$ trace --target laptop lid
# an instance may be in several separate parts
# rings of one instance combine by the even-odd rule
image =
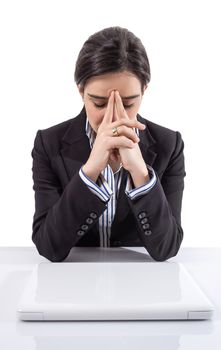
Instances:
[[[52,320],[143,320],[208,319],[212,317],[214,309],[212,304],[182,264],[173,262],[111,262],[93,262],[71,262],[55,263],[47,262],[36,265],[27,284],[17,310],[19,320],[39,320],[43,321]]]

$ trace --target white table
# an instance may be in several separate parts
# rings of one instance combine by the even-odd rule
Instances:
[[[0,248],[0,349],[32,350],[83,349],[127,350],[134,349],[139,350],[148,349],[152,350],[199,349],[221,350],[221,248],[182,248],[176,257],[169,260],[183,263],[215,306],[215,315],[213,320],[195,321],[99,321],[87,322],[83,321],[77,322],[29,322],[18,321],[16,313],[17,305],[25,284],[34,266],[39,263],[47,260],[40,256],[34,247],[8,247]],[[123,261],[143,261],[148,257],[144,248],[135,248],[113,248],[109,249],[93,248],[74,248],[67,260],[74,256],[76,261],[108,261],[112,260]]]

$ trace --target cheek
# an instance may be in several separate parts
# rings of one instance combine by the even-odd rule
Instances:
[[[100,111],[92,106],[93,107],[90,107],[86,108],[86,112],[88,119],[90,123],[90,124],[94,130],[95,131],[97,132],[97,130],[101,123],[103,119],[104,113],[104,111]]]
[[[139,110],[141,103],[141,101],[139,101],[135,106],[128,110],[126,110],[127,112],[128,117],[133,120],[136,119],[137,119],[137,114]]]
[[[133,108],[129,110],[126,110],[127,114],[129,118],[129,119],[133,120],[136,119],[138,110],[138,108]]]

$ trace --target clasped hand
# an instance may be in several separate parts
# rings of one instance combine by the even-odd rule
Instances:
[[[119,147],[119,153],[121,162],[124,168],[130,172],[131,174],[134,173],[140,169],[147,169],[139,147],[139,139],[136,134],[134,130],[131,129],[134,134],[135,140],[134,144],[132,148],[124,147]],[[121,121],[122,120],[126,120],[130,121],[130,118],[129,118],[122,102],[122,100],[118,91],[114,91],[114,112],[117,120]],[[118,134],[121,134],[121,127],[119,127],[118,130]],[[145,129],[145,125],[141,123],[142,127],[141,130]]]
[[[125,169],[130,172],[136,187],[141,185],[148,180],[148,171],[138,144],[139,140],[133,128],[137,128],[141,130],[144,130],[146,126],[135,119],[130,119],[127,114],[118,91],[112,91],[108,100],[108,104],[102,122],[98,128],[97,133],[89,159],[83,168],[86,174],[95,181],[101,172],[107,165],[110,160],[113,162],[120,162]],[[113,128],[117,128],[117,137],[113,132]],[[113,122],[114,116],[116,120]]]

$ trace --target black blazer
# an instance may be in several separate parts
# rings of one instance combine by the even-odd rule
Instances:
[[[66,257],[73,246],[99,246],[99,237],[98,222],[99,216],[106,210],[106,203],[91,192],[79,176],[79,169],[87,160],[91,151],[88,138],[85,132],[86,113],[84,107],[78,116],[44,130],[38,130],[36,135],[32,152],[33,162],[33,176],[35,196],[35,211],[33,219],[33,226],[32,239],[41,255],[52,261],[61,261]],[[111,246],[144,246],[151,256],[156,260],[162,261],[177,254],[183,237],[183,231],[181,225],[181,207],[185,176],[183,148],[184,144],[180,133],[158,125],[143,118],[137,113],[137,119],[147,125],[146,129],[140,132],[140,140],[139,144],[145,163],[153,167],[157,176],[157,183],[148,193],[139,198],[132,200],[125,194],[127,171],[123,168],[123,174],[116,211],[111,232]],[[82,224],[85,232],[82,236]]]

